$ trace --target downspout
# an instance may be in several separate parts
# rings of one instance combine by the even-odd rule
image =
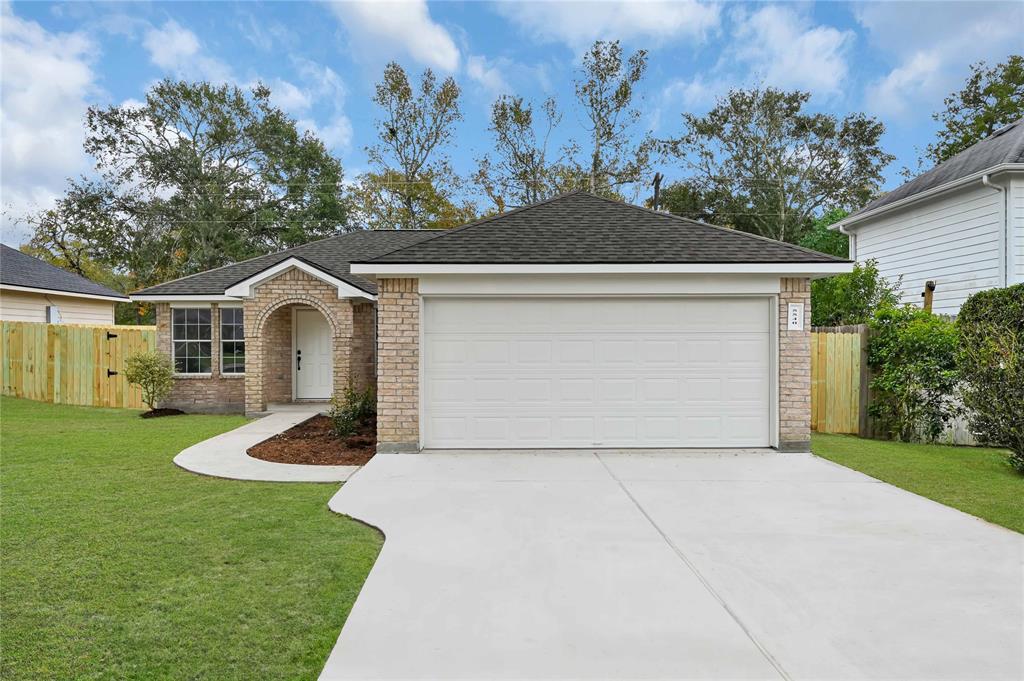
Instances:
[[[856,235],[848,230],[846,226],[840,223],[838,226],[838,231],[842,234],[848,236],[848,248],[850,260],[857,261],[856,246]]]
[[[1000,209],[1002,220],[1002,237],[1000,240],[1000,260],[999,264],[1000,276],[1000,287],[1004,287],[1008,286],[1009,266],[1008,262],[1010,253],[1010,228],[1008,218],[1008,212],[1006,204],[1008,195],[1005,187],[991,182],[989,174],[984,174],[981,179],[982,185],[1001,193]]]

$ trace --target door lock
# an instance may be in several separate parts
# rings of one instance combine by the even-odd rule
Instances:
[[[297,371],[301,370],[301,350],[297,348],[296,353],[296,369]]]

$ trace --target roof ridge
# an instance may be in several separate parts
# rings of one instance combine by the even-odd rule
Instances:
[[[732,234],[741,235],[762,241],[791,248],[802,252],[825,256],[841,262],[851,262],[849,260],[787,242],[733,228],[724,227],[681,216],[668,212],[663,212],[642,206],[612,199],[588,192],[585,192],[589,195],[608,202],[660,216],[670,218],[677,221],[694,224]]]

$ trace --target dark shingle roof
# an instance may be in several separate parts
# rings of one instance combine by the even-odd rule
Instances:
[[[370,293],[376,293],[376,286],[372,281],[350,273],[349,263],[355,260],[370,258],[436,236],[439,232],[435,230],[391,230],[371,231],[365,230],[343,234],[182,278],[137,291],[134,295],[222,295],[227,288],[291,257],[299,258],[354,286]]]
[[[0,284],[50,290],[57,292],[64,292],[121,298],[127,300],[126,296],[78,275],[57,267],[5,245],[0,244]]]
[[[722,228],[577,191],[446,231],[435,237],[381,256],[360,261],[376,264],[498,264],[759,263],[822,263],[847,261],[793,245],[730,229]]]
[[[940,186],[1002,164],[1024,163],[1024,117],[1014,123],[1005,126],[988,137],[897,188],[879,197],[851,215],[853,217],[885,206]]]

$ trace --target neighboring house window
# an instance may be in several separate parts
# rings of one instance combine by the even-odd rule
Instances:
[[[172,340],[175,372],[182,374],[205,374],[211,372],[212,341],[211,310],[207,308],[173,308],[172,313]]]
[[[240,374],[245,372],[245,347],[243,327],[243,308],[221,308],[221,372],[225,374]]]

